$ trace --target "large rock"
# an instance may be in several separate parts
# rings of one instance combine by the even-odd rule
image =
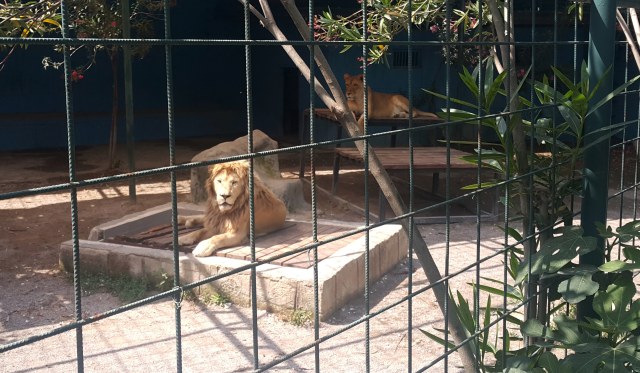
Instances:
[[[282,178],[279,169],[278,154],[257,158],[254,161],[255,170],[265,185],[280,199],[286,204],[288,212],[292,213],[311,209],[310,205],[304,200],[302,184],[302,180]],[[247,154],[247,135],[233,141],[222,143],[200,153],[193,158],[191,162],[199,162],[240,155]],[[191,170],[191,192],[194,204],[206,201],[207,195],[205,188],[205,183],[208,176],[207,167],[199,167]],[[253,143],[254,151],[258,152],[278,149],[278,143],[259,130],[253,130]]]

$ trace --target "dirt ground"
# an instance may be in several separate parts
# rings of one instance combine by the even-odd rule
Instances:
[[[74,308],[73,288],[66,275],[58,270],[59,243],[71,239],[69,192],[55,192],[42,195],[0,201],[0,344],[4,345],[61,326],[73,320]],[[175,334],[173,302],[167,299],[95,323],[83,328],[85,367],[86,372],[175,372]],[[231,372],[251,371],[253,362],[251,320],[251,310],[235,306],[221,307],[185,301],[182,308],[183,368],[185,372]],[[169,174],[138,179],[138,202],[134,205],[129,202],[127,181],[82,188],[78,192],[79,238],[86,238],[93,226],[170,201]],[[65,182],[68,178],[66,170],[68,163],[65,149],[41,151],[0,153],[1,193]],[[409,344],[407,335],[408,307],[406,301],[371,320],[371,372],[402,372],[407,370]],[[0,355],[1,372],[76,372],[75,332],[67,332]],[[450,274],[502,249],[505,234],[490,223],[483,223],[480,242],[476,242],[476,223],[452,224]],[[313,341],[313,328],[294,326],[271,314],[259,312],[259,364],[267,363]],[[418,327],[434,333],[433,328],[443,326],[442,317],[432,292],[426,291],[414,298],[411,345],[414,371],[426,365],[442,353],[442,347],[421,334]],[[321,344],[320,367],[326,372],[363,372],[365,362],[365,328],[360,325]],[[401,299],[408,291],[408,269],[406,260],[372,286],[370,305],[374,311]],[[78,180],[104,176],[106,145],[78,149]],[[503,278],[502,255],[498,255],[454,278],[449,284],[469,298],[471,291],[467,283],[475,281],[477,267],[485,277]],[[169,165],[166,142],[137,143],[136,154],[137,170]],[[320,326],[321,336],[340,330],[359,318],[366,309],[362,298],[349,303]],[[419,227],[441,271],[445,271],[445,225],[429,225]],[[177,163],[187,162],[197,153],[227,139],[187,139],[176,142]],[[121,301],[109,294],[100,293],[82,298],[83,316],[94,315],[119,306]],[[363,222],[365,218],[318,196],[319,218],[357,222]],[[363,184],[357,185],[359,166],[346,164],[342,169],[350,171],[352,176],[341,179],[339,196],[352,201],[362,198]],[[313,371],[314,355],[311,349],[275,367],[270,371],[289,372]],[[320,151],[318,157],[319,185],[326,187],[332,165],[332,154]],[[294,177],[298,169],[298,153],[280,155],[281,170],[284,177]],[[177,172],[179,201],[189,201],[189,171]],[[418,262],[414,257],[413,290],[429,284]],[[624,170],[626,186],[634,179],[633,151],[627,154]],[[621,198],[610,201],[610,224],[617,226]],[[623,198],[623,223],[633,217],[633,199]],[[474,182],[473,177],[460,176],[452,181],[452,190]],[[619,175],[621,154],[613,153],[612,174]],[[454,353],[447,362],[450,372],[458,372],[459,361]],[[442,372],[445,361],[440,361],[429,371]],[[612,177],[611,188],[619,188],[621,179]],[[119,158],[126,160],[126,147],[120,146]],[[430,175],[416,181],[430,186]],[[305,198],[310,202],[310,189],[305,183]],[[499,306],[502,299],[493,299],[493,306]],[[370,196],[378,197],[373,185]],[[372,200],[372,210],[377,208],[377,201]],[[420,203],[428,203],[426,196]]]

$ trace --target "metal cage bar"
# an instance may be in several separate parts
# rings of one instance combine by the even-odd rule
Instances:
[[[448,309],[454,305],[445,297],[444,342],[443,353],[420,368],[418,372],[426,371],[443,360],[445,373],[449,368],[449,356],[466,344],[474,344],[476,357],[480,356],[480,337],[496,324],[507,330],[507,317],[522,308],[535,313],[536,298],[549,310],[550,304],[545,298],[549,284],[544,282],[528,284],[524,301],[514,305],[507,304],[508,259],[518,244],[531,244],[542,235],[553,235],[553,229],[564,222],[555,222],[555,206],[552,210],[552,225],[536,231],[530,216],[529,232],[517,242],[510,243],[509,229],[511,216],[507,202],[513,197],[509,187],[518,182],[533,184],[537,174],[551,170],[554,182],[557,168],[566,164],[555,159],[557,145],[554,137],[551,166],[536,169],[530,164],[528,173],[511,175],[509,166],[513,160],[507,157],[507,170],[504,181],[451,198],[451,127],[469,122],[465,120],[451,121],[451,48],[467,46],[469,42],[453,41],[451,32],[452,4],[446,1],[446,41],[414,40],[412,14],[414,1],[408,0],[407,41],[382,42],[370,40],[367,25],[367,1],[362,1],[362,40],[351,42],[320,42],[315,40],[313,26],[314,0],[308,0],[309,41],[251,40],[249,1],[244,1],[244,40],[171,39],[169,0],[164,0],[164,39],[131,39],[126,34],[124,39],[83,39],[84,45],[106,44],[121,45],[128,49],[134,45],[161,45],[165,47],[165,56],[170,166],[125,174],[82,181],[76,181],[73,98],[71,84],[69,47],[78,42],[69,36],[68,0],[61,0],[62,38],[32,38],[28,43],[39,45],[63,44],[69,168],[69,183],[0,194],[2,200],[63,190],[70,190],[74,277],[75,322],[25,339],[0,346],[0,354],[71,330],[76,330],[77,370],[84,371],[82,326],[143,306],[162,298],[172,297],[175,303],[176,353],[176,371],[182,372],[181,304],[184,292],[240,272],[251,271],[251,285],[253,371],[265,371],[309,349],[314,348],[314,366],[316,373],[321,371],[320,357],[321,343],[359,325],[364,327],[365,371],[372,371],[370,355],[370,322],[373,318],[407,302],[408,372],[414,370],[413,337],[414,298],[438,286],[449,288],[450,280],[466,272],[474,271],[476,290],[481,284],[481,265],[494,258],[503,257],[503,290],[501,315],[485,325],[480,324],[480,290],[474,291],[474,330],[460,343],[450,346]],[[92,317],[83,318],[81,310],[80,261],[78,226],[77,188],[120,180],[130,180],[130,192],[135,199],[135,178],[164,173],[171,174],[171,191],[174,273],[174,288],[170,290]],[[316,93],[312,84],[309,90],[310,105],[309,144],[262,152],[253,152],[253,95],[251,46],[274,46],[291,45],[309,47],[309,65],[311,81],[315,78],[316,48],[327,45],[362,46],[364,92],[363,135],[353,138],[317,142],[314,115]],[[197,46],[243,46],[245,54],[246,106],[248,143],[246,155],[178,165],[175,160],[174,98],[171,49],[174,45]],[[176,171],[244,159],[249,160],[251,264],[188,284],[180,285],[179,247],[178,242]],[[445,48],[446,70],[446,122],[434,125],[414,126],[413,110],[409,111],[408,128],[369,134],[368,64],[367,57],[368,47],[374,45],[391,45],[407,48],[408,105],[413,108],[413,48],[420,46]],[[255,258],[254,158],[299,151],[310,148],[313,243],[260,262]],[[257,318],[257,267],[285,257],[313,249],[314,293],[314,341],[268,363],[261,363],[259,359],[259,338]],[[318,226],[316,184],[316,148],[357,141],[364,142],[365,226],[328,239],[318,240]],[[357,320],[323,336],[319,331],[318,247],[360,233],[365,234],[364,314]],[[369,145],[371,140],[407,133],[409,141],[409,212],[389,219],[382,217],[376,224],[369,221]],[[482,186],[482,128],[484,119],[503,118],[509,124],[512,117],[529,115],[533,119],[540,109],[536,105],[533,84],[530,92],[532,107],[528,109],[511,110],[509,98],[520,92],[511,92],[511,74],[506,74],[505,110],[497,114],[483,115],[482,99],[487,78],[482,68],[485,48],[504,45],[509,47],[521,46],[532,50],[531,77],[535,77],[537,63],[535,53],[537,47],[553,46],[553,65],[558,65],[558,46],[573,47],[574,82],[578,79],[577,47],[588,43],[578,40],[578,18],[575,14],[572,41],[558,41],[558,0],[554,0],[554,23],[553,42],[536,41],[536,0],[531,0],[532,8],[531,42],[515,41],[511,28],[507,28],[507,42],[483,41],[483,8],[479,7],[479,26],[476,34],[479,60],[478,81],[477,154],[477,185]],[[370,302],[370,231],[386,224],[401,222],[404,218],[409,222],[407,295],[398,300],[372,311]],[[416,208],[414,198],[415,181],[414,158],[415,136],[418,132],[436,128],[444,128],[446,148],[446,201],[424,208]],[[441,207],[446,208],[445,239],[445,276],[440,280],[416,289],[413,280],[414,219],[417,215]],[[619,220],[621,225],[624,194],[633,190],[633,216],[637,217],[638,169],[637,159],[640,155],[640,119],[627,120],[627,101],[640,90],[626,90],[618,96],[624,99],[623,138],[621,144],[601,148],[609,151],[617,146],[622,148],[620,191],[611,196],[596,198],[598,203],[619,197],[621,206]],[[450,270],[451,205],[467,197],[476,198],[476,261],[455,271]],[[482,216],[480,207],[483,194],[504,187],[504,247],[488,255],[481,255]],[[636,154],[635,174],[632,186],[625,186],[625,151],[631,142],[635,144]],[[605,0],[594,0],[595,7],[609,13],[615,6],[610,5],[605,9]],[[626,139],[628,125],[637,125],[636,138]],[[23,41],[19,38],[0,38],[0,46]],[[507,1],[506,20],[509,25],[514,11]],[[531,215],[533,210],[534,191],[529,187],[529,200]],[[629,57],[625,55],[625,81],[629,74]],[[502,339],[502,361],[506,361],[506,340]],[[511,60],[507,57],[505,69],[511,72]],[[610,47],[622,43],[628,52],[627,42],[611,42]],[[475,367],[478,372],[483,362],[476,358]],[[554,72],[554,95],[559,88]],[[571,203],[572,217],[582,213],[573,211],[573,197]],[[507,133],[506,140],[509,146],[513,140]],[[535,136],[532,125],[530,135],[532,143]],[[602,66],[592,68],[601,74]],[[553,109],[554,127],[557,118]],[[535,155],[531,145],[530,158]],[[127,113],[130,106],[127,93]],[[548,105],[554,109],[560,104]],[[531,343],[525,339],[525,347]]]

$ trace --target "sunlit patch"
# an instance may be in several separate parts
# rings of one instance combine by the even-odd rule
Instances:
[[[32,196],[12,199],[0,201],[0,210],[12,210],[31,209],[43,206],[66,203],[67,205],[70,200],[70,192],[56,192]],[[113,198],[128,197],[128,184],[123,186],[103,187],[97,186],[81,189],[77,191],[77,201],[83,201],[100,200]],[[137,195],[170,194],[170,187],[168,183],[149,183],[147,184],[137,184],[136,189]],[[190,193],[190,180],[176,182],[177,194],[186,194]],[[92,203],[90,207],[96,207]],[[17,219],[23,219],[21,216]]]

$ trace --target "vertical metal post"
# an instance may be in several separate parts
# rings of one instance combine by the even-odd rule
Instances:
[[[253,116],[252,93],[252,58],[250,45],[245,45],[245,71],[246,91],[247,137],[247,154],[253,153]],[[256,268],[252,266],[250,274],[252,317],[252,331],[253,361],[254,369],[259,369],[259,350],[258,327],[257,302],[257,275]],[[250,157],[249,162],[249,229],[249,241],[251,253],[251,263],[256,262],[255,241],[255,213],[254,174],[254,159]],[[250,6],[249,1],[244,1],[244,34],[245,40],[251,40],[250,23]]]
[[[64,76],[66,107],[68,147],[69,173],[69,181],[72,183],[76,181],[75,156],[75,137],[71,75],[70,56],[70,47],[66,44],[63,48],[64,68]],[[79,237],[76,187],[72,187],[70,191],[73,256],[74,301],[75,303],[75,320],[79,322],[82,318],[81,299],[80,266],[79,241]],[[80,325],[76,330],[76,339],[77,369],[79,373],[84,372],[83,339],[82,327]],[[69,25],[67,4],[67,0],[61,0],[62,39],[69,39]]]
[[[413,335],[412,334],[413,325],[412,321],[413,317],[413,298],[409,297],[407,304],[408,314],[407,333],[408,361],[407,368],[409,373],[413,372],[412,365],[413,361],[412,346]],[[408,295],[411,296],[413,292],[413,243],[414,217],[412,214],[409,218],[408,279]],[[408,74],[409,128],[413,128],[413,109],[412,78],[413,50],[410,43],[407,48],[408,58]],[[410,184],[410,195],[409,212],[414,212],[414,186],[415,182],[414,177],[414,145],[413,130],[409,134],[410,164],[409,172]],[[408,6],[407,29],[407,39],[411,44],[412,40],[412,29],[413,25],[412,20],[413,12],[412,14],[413,1],[409,0]],[[386,206],[386,200],[381,199],[384,194],[380,193],[380,200],[384,204],[380,206]],[[380,222],[384,221],[383,209],[381,209],[380,216]]]
[[[368,109],[369,105],[367,73],[367,46],[363,45],[362,50],[363,66],[362,64],[363,74],[363,117],[364,121],[363,128],[363,135],[368,135]],[[369,206],[369,142],[367,138],[363,142],[364,148],[363,157],[364,161],[365,211],[365,226],[368,227],[370,223]],[[370,272],[370,254],[369,250],[370,246],[370,231],[366,229],[365,236],[365,285],[365,316],[368,316],[370,312],[370,292],[369,288]],[[365,322],[365,372],[370,373],[370,322],[368,318]],[[367,1],[362,1],[363,41],[367,41],[368,35],[367,18]]]
[[[171,45],[168,41],[165,47],[166,78],[168,119],[169,139],[170,165],[175,165],[175,137],[174,114],[172,64],[172,56]],[[178,232],[177,213],[178,215],[177,200],[176,173],[173,170],[171,174],[172,232],[173,242],[174,278],[174,288],[180,288],[179,248],[178,241]],[[183,295],[181,291],[174,296],[175,309],[176,355],[176,372],[182,373],[181,321],[181,303]],[[171,38],[170,27],[170,7],[169,0],[164,0],[164,39],[167,40]]]
[[[598,238],[598,247],[603,247],[603,239],[599,236],[595,226],[596,222],[606,223],[607,211],[610,141],[606,140],[594,145],[585,151],[584,160],[583,199],[581,225],[584,229],[585,235]],[[600,81],[606,71],[614,63],[616,20],[616,2],[608,0],[593,0],[591,4],[590,35],[588,57],[588,68],[590,79],[590,91]],[[585,133],[589,133],[611,124],[611,100],[587,118],[585,125]],[[613,88],[613,68],[590,102],[596,103],[602,100]],[[597,317],[592,307],[593,298],[592,296],[579,303],[577,313],[579,319],[586,317]],[[601,251],[596,251],[580,257],[580,264],[602,265],[604,259]],[[587,137],[583,146],[588,147],[595,137]]]
[[[317,206],[316,187],[315,148],[310,148],[311,188],[312,224],[312,238],[314,243],[318,242]],[[320,340],[319,326],[320,322],[319,317],[319,294],[318,249],[317,245],[313,250],[314,288],[314,341]],[[315,144],[315,87],[310,83],[309,92],[310,109],[309,124],[310,143]],[[309,41],[315,40],[315,23],[313,11],[314,7],[314,0],[309,0],[308,8],[309,26]],[[310,80],[311,82],[315,81],[315,46],[310,45],[309,50],[309,58]],[[318,343],[314,346],[315,362],[315,373],[320,373],[320,344]],[[334,176],[336,183],[339,171],[337,168],[339,164],[339,155],[336,153],[334,161]],[[338,138],[341,138],[341,126],[338,126]],[[333,188],[334,196],[338,185],[334,182]]]
[[[134,131],[133,104],[132,79],[131,54],[131,46],[127,44],[123,46],[124,62],[125,92],[125,104],[126,120],[127,142],[129,161],[129,172],[135,172],[134,143]],[[122,9],[123,39],[130,39],[130,5],[129,0],[122,0],[121,5]],[[136,204],[136,180],[133,178],[129,180],[129,196],[132,204]]]

